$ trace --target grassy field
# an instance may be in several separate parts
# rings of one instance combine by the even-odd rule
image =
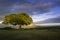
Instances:
[[[0,40],[60,40],[60,30],[41,30],[34,29],[30,30],[0,30]]]

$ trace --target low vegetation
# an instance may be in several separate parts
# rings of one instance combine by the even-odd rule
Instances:
[[[42,27],[38,29],[39,28],[35,28],[25,29],[12,29],[7,27],[2,30],[0,28],[0,40],[60,40],[60,29],[56,30],[58,27],[55,28],[54,26],[55,29],[51,30],[53,27],[51,27],[50,30],[48,30],[49,28],[45,27],[47,28],[42,28]],[[9,29],[9,30],[8,31],[8,29]]]

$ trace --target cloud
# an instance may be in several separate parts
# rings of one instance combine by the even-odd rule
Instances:
[[[37,22],[42,21],[53,18],[59,17],[60,15],[60,14],[52,11],[42,14],[32,15],[31,17],[33,18],[33,22]]]
[[[46,1],[48,0],[0,0],[0,11],[1,9],[0,13],[1,15],[6,14],[15,13],[24,12],[28,12],[26,13],[33,14],[30,12],[34,11],[38,11],[42,13],[49,12],[51,8],[53,8],[55,4],[54,5],[55,2],[52,0]],[[57,0],[56,2],[57,5]],[[13,9],[13,10],[12,11],[12,9]]]
[[[32,10],[36,11],[39,10],[45,12],[49,10],[52,6],[52,3],[48,2],[49,3],[37,3],[33,5],[34,4],[25,4],[19,5],[13,4],[10,8],[12,9],[19,10],[22,11],[20,10],[24,11],[26,10],[27,11],[34,11]]]
[[[6,3],[2,5],[0,5],[1,7],[0,6],[1,12],[0,13],[5,13],[3,12],[8,13],[10,13],[10,10],[12,14],[13,13],[18,12],[16,13],[21,12],[26,12],[39,11],[40,10],[42,12],[48,12],[52,6],[54,4],[50,2],[46,3],[46,2],[41,3],[39,2],[40,3],[31,4],[27,3],[23,4],[18,4],[14,3],[10,4],[10,3],[6,5]],[[12,11],[13,8],[15,11]]]

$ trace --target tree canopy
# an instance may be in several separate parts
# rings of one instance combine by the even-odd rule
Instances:
[[[18,25],[16,24],[21,25],[28,25],[32,23],[33,22],[32,18],[27,14],[25,13],[21,13],[19,14],[14,14],[6,15],[4,19],[3,24],[7,24]]]

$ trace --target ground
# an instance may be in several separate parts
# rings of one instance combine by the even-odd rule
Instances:
[[[29,29],[25,30],[0,30],[0,40],[60,40],[60,30],[40,30],[34,29],[28,30]]]

